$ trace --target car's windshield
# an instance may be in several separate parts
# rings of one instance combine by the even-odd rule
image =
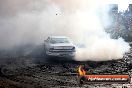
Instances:
[[[69,40],[66,38],[51,38],[50,43],[54,44],[59,43],[69,43]]]

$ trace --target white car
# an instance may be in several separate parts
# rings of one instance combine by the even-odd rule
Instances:
[[[51,36],[46,39],[48,40],[45,40],[44,45],[45,52],[46,56],[52,56],[67,57],[74,57],[75,56],[75,52],[76,52],[75,46],[68,37],[62,36]]]

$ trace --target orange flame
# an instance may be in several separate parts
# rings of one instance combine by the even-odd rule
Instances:
[[[79,75],[79,76],[83,76],[86,75],[86,71],[83,69],[81,65],[80,65],[78,69]]]

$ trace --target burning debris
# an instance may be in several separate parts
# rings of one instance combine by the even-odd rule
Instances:
[[[79,75],[79,76],[83,76],[87,74],[86,73],[83,67],[80,65],[78,69]]]

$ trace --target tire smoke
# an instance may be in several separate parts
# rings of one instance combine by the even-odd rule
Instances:
[[[78,48],[75,60],[82,61],[92,60],[96,61],[105,60],[119,59],[122,58],[124,53],[128,51],[130,47],[128,43],[125,42],[122,38],[116,39],[111,39],[109,34],[105,32],[104,28],[111,24],[111,20],[109,16],[108,12],[110,8],[106,8],[102,10],[105,6],[104,4],[100,4],[100,3],[96,4],[95,0],[63,0],[31,0],[23,0],[21,1],[15,0],[11,2],[10,0],[3,0],[5,1],[0,1],[0,49],[8,49],[14,47],[12,48],[28,44],[37,45],[38,45],[44,42],[44,39],[48,36],[53,35],[66,36],[70,37],[73,41],[74,43],[78,44],[82,44],[86,47],[82,48]],[[102,15],[100,18],[100,10]]]

